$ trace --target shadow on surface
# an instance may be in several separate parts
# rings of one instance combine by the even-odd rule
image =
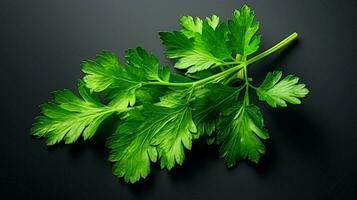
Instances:
[[[126,183],[123,178],[118,179],[118,181],[120,185],[120,187],[130,190],[131,194],[138,197],[141,196],[143,196],[150,192],[155,186],[157,181],[157,173],[162,173],[162,172],[159,168],[158,164],[156,163],[151,163],[150,167],[150,173],[145,179],[141,179],[137,182],[133,184],[131,183]]]
[[[207,145],[204,140],[194,141],[194,148],[190,151],[186,150],[184,164],[183,162],[182,166],[177,166],[168,173],[173,181],[187,181],[194,178],[198,175],[200,171],[205,170],[205,168],[209,167],[210,163],[220,161],[219,152],[219,147],[215,145]],[[222,163],[223,165],[223,160]]]
[[[262,176],[267,176],[272,173],[272,171],[276,165],[277,164],[276,153],[277,153],[271,141],[270,142],[271,139],[266,140],[268,141],[263,141],[266,148],[266,153],[260,157],[259,163],[254,163],[247,160],[242,161],[245,162],[251,167],[254,168],[257,173]]]
[[[279,131],[277,132],[283,133],[279,137],[292,147],[297,149],[308,156],[319,157],[323,156],[324,148],[323,144],[324,142],[321,133],[321,129],[317,125],[321,123],[313,119],[308,118],[307,113],[303,113],[299,111],[298,105],[291,105],[287,108],[281,108],[276,110],[270,114],[275,124],[278,124]]]

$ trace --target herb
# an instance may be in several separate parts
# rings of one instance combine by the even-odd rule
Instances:
[[[282,71],[269,72],[259,87],[252,86],[252,80],[248,75],[248,66],[285,46],[297,37],[297,33],[292,34],[271,48],[255,56],[249,57],[259,49],[261,38],[257,33],[260,24],[255,21],[255,13],[245,5],[233,13],[232,19],[227,22],[220,22],[219,16],[213,15],[203,20],[197,17],[185,16],[180,18],[181,30],[177,31],[159,33],[165,47],[167,57],[176,60],[175,67],[186,71],[183,75],[171,73],[169,67],[160,65],[157,58],[140,47],[125,51],[125,62],[120,62],[112,52],[105,51],[93,60],[84,61],[81,65],[84,76],[78,83],[79,97],[67,89],[53,93],[54,99],[41,107],[42,115],[37,118],[32,130],[33,135],[47,139],[47,144],[52,145],[60,142],[71,143],[75,142],[81,134],[85,141],[93,136],[102,122],[110,116],[118,118],[115,131],[107,139],[107,146],[110,150],[109,160],[113,163],[113,172],[115,176],[122,177],[128,182],[134,183],[150,174],[150,163],[158,161],[162,168],[171,169],[177,164],[181,165],[185,157],[185,151],[191,149],[193,140],[201,138],[206,139],[208,144],[220,145],[220,155],[228,167],[235,165],[239,160],[247,159],[257,163],[261,155],[265,153],[265,147],[261,140],[269,138],[260,109],[250,101],[249,91],[255,91],[259,99],[268,103],[271,107],[286,106],[287,102],[293,104],[300,104],[300,99],[309,93],[304,84],[299,84],[297,76],[289,75],[282,79]],[[98,97],[104,95],[106,103]]]

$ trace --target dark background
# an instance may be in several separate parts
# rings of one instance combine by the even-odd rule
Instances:
[[[0,5],[0,67],[1,85],[0,182],[0,199],[357,199],[357,148],[356,117],[357,109],[356,78],[357,72],[356,59],[356,1],[296,0],[250,1],[226,0],[182,0],[178,1],[164,0],[124,0],[120,1],[68,0],[55,1],[41,0],[22,1],[14,0],[1,0]],[[111,175],[111,166],[106,160],[108,154],[101,139],[97,137],[87,143],[79,142],[72,145],[58,145],[48,149],[43,141],[30,137],[29,131],[34,118],[39,113],[38,105],[50,100],[50,91],[65,88],[75,89],[76,80],[82,76],[79,66],[81,60],[92,58],[104,49],[109,49],[122,56],[125,49],[141,45],[156,54],[163,63],[173,63],[164,58],[162,45],[157,33],[163,30],[178,29],[178,17],[185,14],[203,17],[215,13],[226,20],[235,8],[239,8],[245,2],[256,11],[261,26],[262,41],[261,50],[268,48],[294,31],[299,32],[299,41],[251,67],[251,73],[259,82],[268,71],[279,69],[298,75],[311,91],[301,104],[275,110],[260,102],[271,137],[266,143],[267,153],[258,165],[243,161],[235,168],[229,170],[225,168],[216,148],[195,144],[181,167],[177,167],[170,172],[161,170],[155,165],[149,178],[134,185],[127,184]]]

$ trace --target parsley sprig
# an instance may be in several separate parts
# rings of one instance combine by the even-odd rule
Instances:
[[[246,4],[232,14],[232,19],[222,23],[217,15],[213,15],[203,20],[197,17],[185,16],[180,18],[181,30],[169,32],[159,32],[160,37],[166,49],[165,53],[167,57],[176,60],[175,67],[186,73],[171,73],[169,66],[161,66],[154,55],[139,47],[125,51],[125,62],[120,62],[112,52],[105,51],[94,59],[85,61],[80,65],[85,76],[78,83],[79,96],[68,90],[53,92],[54,99],[41,107],[42,115],[37,118],[32,129],[33,135],[45,138],[49,146],[63,141],[68,144],[74,142],[81,136],[86,140],[93,136],[102,122],[110,116],[118,118],[115,131],[107,139],[107,146],[110,150],[109,160],[113,163],[113,174],[119,177],[123,177],[125,181],[133,183],[149,175],[151,162],[159,162],[162,168],[171,169],[177,164],[182,165],[186,150],[191,150],[193,141],[200,138],[207,140],[207,144],[220,145],[220,154],[228,168],[234,165],[240,160],[247,159],[257,163],[261,155],[265,153],[265,147],[261,140],[269,138],[260,109],[250,101],[249,92],[254,91],[260,100],[265,102],[272,107],[286,107],[287,103],[300,104],[300,99],[308,94],[309,90],[302,84],[298,83],[299,78],[293,75],[289,75],[282,79],[282,71],[269,72],[260,86],[254,86],[248,72],[249,65],[258,61],[282,48],[297,38],[298,34],[293,33],[269,49],[255,56],[251,56],[259,49],[261,38],[257,33],[260,24],[255,21],[255,14]],[[105,95],[105,102],[99,97]]]

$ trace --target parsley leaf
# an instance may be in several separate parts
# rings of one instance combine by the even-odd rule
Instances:
[[[48,145],[52,145],[61,141],[64,140],[66,144],[75,142],[81,134],[85,140],[93,136],[101,122],[114,112],[115,110],[100,103],[98,98],[95,94],[90,94],[88,90],[80,80],[78,87],[81,98],[77,96],[67,89],[59,91],[53,93],[54,100],[53,101],[43,105],[41,108],[43,116],[38,117],[32,128],[32,132],[35,136],[42,137],[46,137]]]
[[[275,71],[273,72],[269,72],[266,77],[262,84],[258,87],[256,91],[260,101],[266,101],[271,107],[275,107],[280,106],[285,107],[287,106],[286,101],[292,104],[299,104],[302,102],[298,98],[304,97],[310,92],[306,87],[305,89],[305,84],[298,84],[299,78],[293,75],[287,75],[284,79],[280,80],[282,75],[282,71]]]
[[[191,150],[192,143],[192,137],[191,133],[196,133],[196,127],[193,121],[190,108],[184,105],[171,108],[161,107],[152,107],[151,111],[149,116],[161,116],[162,122],[166,124],[156,131],[157,133],[153,140],[153,144],[158,146],[158,150],[161,160],[161,167],[169,169],[173,168],[176,163],[182,165],[184,158],[184,148]]]
[[[161,167],[170,169],[177,163],[182,165],[184,158],[184,147],[191,150],[192,140],[191,132],[196,132],[196,127],[192,120],[190,109],[186,106],[166,107],[148,104],[144,106],[143,118],[141,120],[131,119],[120,125],[117,131],[108,141],[108,146],[111,150],[109,160],[116,163],[113,166],[113,174],[119,177],[124,177],[125,181],[135,182],[141,177],[145,178],[150,171],[150,160],[155,163],[158,157],[161,159]]]
[[[82,71],[86,74],[83,79],[87,87],[91,89],[91,91],[100,92],[108,89],[109,97],[112,101],[110,105],[122,108],[125,108],[129,105],[134,106],[136,99],[136,93],[138,89],[152,81],[160,81],[167,82],[170,78],[170,69],[166,66],[160,68],[159,63],[156,57],[140,47],[135,48],[137,49],[129,49],[124,53],[127,61],[126,65],[120,64],[117,57],[112,53],[108,51],[104,51],[102,54],[97,56],[96,61],[89,60],[82,63]]]
[[[264,123],[262,115],[258,107],[251,104],[246,106],[241,103],[236,106],[229,108],[222,112],[220,117],[218,121],[218,125],[217,142],[221,143],[220,154],[224,159],[225,164],[230,167],[236,164],[236,162],[242,159],[248,159],[256,163],[259,161],[260,155],[265,153],[265,148],[263,144],[258,138],[266,139],[270,137],[264,127]]]
[[[124,70],[124,66],[120,64],[117,57],[112,53],[104,50],[102,54],[96,56],[96,61],[89,60],[82,62],[81,67],[83,72],[86,74],[83,79],[87,87],[92,91],[99,92],[103,91],[109,87],[116,84],[117,81],[121,79],[126,80],[124,76],[120,76]]]
[[[210,68],[212,66],[222,64],[227,59],[231,59],[231,52],[227,42],[227,32],[228,28],[225,23],[219,24],[219,18],[214,15],[212,17],[208,17],[203,21],[197,17],[194,19],[189,16],[185,16],[180,19],[182,29],[181,31],[167,32],[159,32],[160,36],[166,48],[166,55],[170,58],[178,59],[178,61],[175,65],[176,68],[181,69],[188,69],[186,73],[192,73]]]
[[[235,10],[233,14],[233,19],[228,22],[229,26],[230,33],[228,37],[230,42],[231,48],[237,53],[242,56],[246,56],[251,54],[257,51],[259,47],[261,39],[259,35],[255,35],[259,28],[259,23],[254,21],[255,14],[247,5],[243,5],[239,10]]]
[[[125,181],[134,183],[141,178],[145,178],[149,174],[150,170],[150,160],[155,163],[157,159],[157,151],[155,146],[151,145],[152,133],[147,131],[157,128],[155,124],[149,124],[149,122],[138,119],[127,121],[119,126],[117,130],[112,136],[108,138],[107,145],[108,148],[111,149],[109,159],[109,161],[114,162],[113,167],[113,175],[120,177],[124,177]]]
[[[92,91],[97,92],[101,92],[107,89],[115,89],[117,95],[111,97],[114,101],[110,104],[117,106],[121,108],[126,108],[128,104],[133,105],[135,104],[135,90],[141,87],[141,81],[137,79],[138,77],[136,74],[130,73],[129,68],[130,67],[120,64],[117,57],[112,53],[108,51],[104,51],[102,54],[97,56],[95,61],[89,60],[85,61],[81,64],[82,70],[85,74],[83,80],[88,88]]]
[[[195,138],[198,138],[204,135],[211,135],[215,130],[217,117],[223,109],[231,107],[235,105],[238,99],[239,93],[243,88],[241,87],[237,88],[228,86],[221,84],[211,84],[196,92],[196,98],[193,104],[193,118],[195,123],[197,127],[197,134],[194,135]]]

